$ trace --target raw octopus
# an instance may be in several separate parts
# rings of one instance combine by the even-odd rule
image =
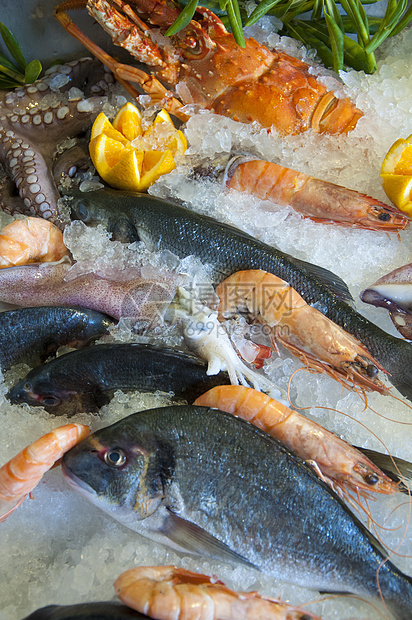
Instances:
[[[0,204],[6,212],[13,214],[17,212],[29,215],[38,215],[62,227],[65,221],[64,215],[59,210],[57,203],[60,196],[53,172],[53,161],[57,145],[65,139],[74,137],[87,130],[97,113],[92,101],[88,101],[86,97],[98,96],[101,104],[101,96],[105,94],[109,85],[115,82],[112,74],[104,71],[103,66],[98,64],[90,58],[83,58],[68,63],[51,67],[43,78],[32,84],[0,96],[0,163],[4,165],[10,180],[4,187],[0,200]],[[66,168],[72,168],[72,160],[65,153],[63,162]],[[18,189],[19,197],[13,196],[14,185]],[[80,152],[77,150],[71,153],[77,160]],[[86,88],[88,81],[92,83]],[[84,94],[79,88],[84,88]]]

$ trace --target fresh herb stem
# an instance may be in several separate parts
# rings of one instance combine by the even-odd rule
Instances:
[[[216,11],[217,0],[180,0],[181,4],[186,5],[178,19],[168,30],[167,34],[174,34],[190,21],[193,17],[199,2],[221,16],[222,21],[229,26],[238,44],[244,46],[243,26],[251,26],[266,14],[273,15],[283,22],[283,28],[278,33],[296,38],[308,46],[315,48],[326,66],[337,71],[350,67],[370,73],[374,72],[377,66],[374,52],[387,38],[400,33],[412,20],[412,5],[406,0],[388,0],[385,15],[381,18],[367,16],[365,6],[384,0],[265,0],[259,1],[249,17],[243,19],[244,11],[246,7],[246,0],[219,0],[220,11]]]

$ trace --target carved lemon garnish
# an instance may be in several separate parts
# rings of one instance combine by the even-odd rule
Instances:
[[[400,138],[392,145],[384,159],[381,168],[381,175],[383,187],[386,194],[396,207],[410,216],[412,216],[412,134],[408,138],[404,139]]]
[[[99,114],[94,123],[89,146],[90,155],[99,176],[114,188],[143,192],[161,176],[170,172],[176,167],[175,161],[184,156],[187,147],[187,143],[183,133],[175,128],[169,114],[164,110],[160,111],[153,122],[145,132],[142,128],[142,116],[139,110],[129,102],[119,110],[112,124],[103,113]]]

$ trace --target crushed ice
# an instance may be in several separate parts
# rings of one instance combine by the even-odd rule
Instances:
[[[36,489],[34,500],[27,500],[0,528],[3,561],[0,567],[1,620],[16,620],[46,604],[71,604],[85,601],[114,599],[112,582],[124,570],[138,564],[176,563],[186,568],[216,575],[230,586],[241,590],[254,589],[298,604],[318,599],[317,593],[288,585],[242,567],[233,568],[215,561],[180,556],[167,548],[142,538],[118,524],[67,487],[58,468],[48,473]],[[212,157],[236,149],[252,152],[260,157],[357,190],[386,201],[379,177],[380,164],[387,150],[396,139],[412,134],[411,29],[388,41],[380,54],[378,70],[372,77],[353,71],[340,73],[344,89],[366,113],[350,136],[321,136],[309,133],[280,140],[252,125],[246,126],[206,113],[193,115],[184,130],[190,145],[188,158]],[[196,210],[232,224],[296,256],[331,269],[348,283],[358,310],[386,330],[397,335],[385,311],[360,304],[359,292],[386,272],[412,261],[412,231],[404,231],[398,236],[314,223],[284,208],[233,192],[222,192],[217,182],[189,179],[184,165],[152,186],[153,195],[178,197]],[[393,454],[411,461],[412,419],[409,403],[370,393],[367,410],[358,394],[348,392],[330,378],[300,370],[299,361],[284,354],[267,362],[265,375],[286,390],[291,376],[293,401],[304,413],[351,442],[379,450],[389,449]],[[107,269],[131,264],[151,274],[168,266],[196,281],[207,282],[207,270],[171,256],[155,256],[136,243],[126,249],[110,241],[102,229],[91,230],[74,223],[64,233],[80,268]],[[3,399],[8,387],[17,379],[16,371],[9,372],[0,387],[1,462],[5,462],[31,441],[67,420],[24,406],[11,406]],[[412,538],[410,529],[405,532],[408,515],[407,498],[388,497],[371,502],[375,520],[394,530],[378,532],[391,549],[402,543],[392,560],[411,575]],[[141,409],[168,404],[168,395],[119,394],[97,414],[81,414],[70,420],[90,424],[94,430]],[[357,600],[339,598],[315,604],[310,609],[326,619],[376,618],[376,611]],[[281,48],[311,63],[315,57],[296,42],[279,36],[263,22],[248,33],[265,42],[279,44]],[[150,340],[170,346],[182,346],[182,338],[175,326],[155,331]],[[111,338],[119,341],[148,340],[148,336],[140,336],[126,319],[113,329]],[[325,80],[335,80],[335,75],[322,69],[313,68]],[[122,95],[117,93],[108,114],[122,105]],[[1,213],[0,222],[3,226],[11,218]],[[70,88],[69,97],[75,99],[81,94]],[[150,105],[144,94],[140,103]]]

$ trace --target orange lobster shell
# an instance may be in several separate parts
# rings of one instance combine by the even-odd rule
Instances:
[[[349,99],[339,99],[312,75],[307,64],[282,52],[271,51],[251,38],[246,40],[245,47],[240,47],[215,14],[203,7],[197,7],[196,16],[182,31],[167,39],[150,30],[141,17],[164,33],[179,15],[180,9],[172,0],[133,0],[133,8],[121,0],[74,0],[58,6],[54,14],[68,31],[111,68],[117,78],[137,97],[138,93],[129,82],[136,82],[158,102],[184,121],[188,118],[181,109],[182,104],[194,103],[212,111],[242,122],[258,121],[264,128],[273,128],[282,134],[298,134],[309,129],[319,132],[334,133],[345,133],[354,128],[362,113]],[[114,43],[126,49],[138,60],[147,64],[151,70],[151,76],[136,68],[118,63],[86,37],[69,18],[66,10],[86,5],[88,11],[112,37]],[[181,102],[167,92],[167,88],[179,94]],[[165,44],[162,49],[158,40]]]

